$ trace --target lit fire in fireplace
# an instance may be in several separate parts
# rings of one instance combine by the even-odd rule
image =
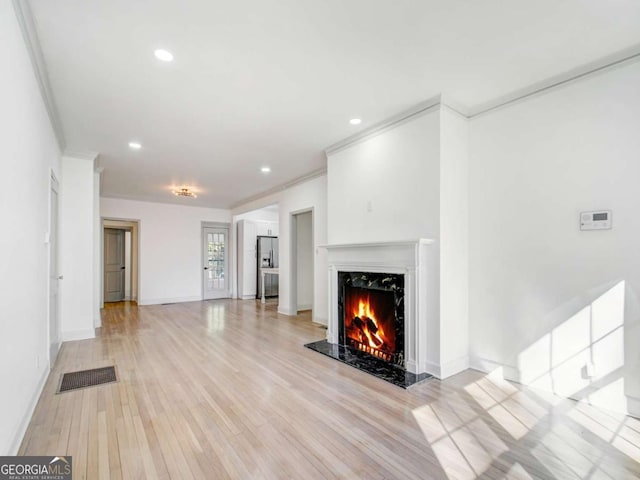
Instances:
[[[361,291],[362,293],[351,295],[345,310],[345,332],[351,346],[387,361],[393,361],[395,350],[395,336],[393,318],[389,319],[382,318],[376,314],[376,301],[380,302],[389,297],[379,294]]]

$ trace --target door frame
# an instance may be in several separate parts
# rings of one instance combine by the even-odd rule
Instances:
[[[59,279],[60,271],[60,247],[60,183],[53,169],[50,169],[49,186],[49,203],[48,222],[49,226],[48,237],[48,248],[47,256],[48,264],[47,301],[48,305],[47,314],[47,331],[48,335],[47,356],[47,363],[50,369],[53,367],[61,346],[61,333],[60,322],[61,318],[60,311],[60,286]],[[55,308],[56,322],[56,332],[52,332],[51,325],[51,282],[53,276],[57,277],[58,285],[57,300]],[[51,227],[53,219],[52,212],[53,206],[51,201],[52,191],[59,197],[56,206],[56,228],[55,251],[54,253],[51,248]],[[52,272],[51,267],[52,253],[56,258],[56,262],[57,272]],[[55,342],[55,352],[53,355],[50,348]]]
[[[132,279],[132,258],[127,265],[126,256],[127,247],[126,242],[126,232],[132,232],[132,227],[123,227],[103,226],[103,239],[106,235],[106,230],[110,230],[109,234],[113,235],[113,232],[117,232],[122,249],[121,253],[122,269],[117,271],[122,275],[122,280],[121,291],[122,295],[120,300],[109,300],[108,303],[123,301],[127,300],[126,295],[126,277],[129,276],[129,283]],[[105,291],[107,287],[105,283],[106,278],[103,278],[103,298],[108,292]],[[103,255],[103,266],[107,263],[107,259],[105,255]],[[106,277],[108,273],[103,270],[104,277]]]
[[[205,262],[204,248],[205,244],[204,239],[204,228],[219,228],[228,230],[227,247],[227,270],[225,273],[228,279],[228,297],[222,297],[225,298],[232,298],[232,282],[235,276],[233,275],[232,262],[233,254],[232,241],[235,241],[235,236],[231,227],[233,225],[229,222],[221,222],[201,221],[200,236],[200,260],[199,271],[201,283],[201,300],[205,302],[205,284],[203,270],[203,266]]]
[[[289,268],[289,276],[290,280],[289,291],[289,301],[288,310],[291,315],[298,315],[297,271],[297,216],[306,213],[311,213],[311,234],[313,258],[312,267],[313,294],[311,307],[313,316],[315,313],[315,252],[316,248],[315,239],[315,211],[314,207],[310,207],[290,212],[290,238],[289,253],[290,257]]]
[[[141,296],[140,290],[141,268],[141,260],[140,262],[141,253],[140,249],[141,241],[142,222],[138,219],[133,219],[113,217],[101,217],[100,222],[101,226],[100,231],[100,251],[101,261],[99,262],[100,268],[99,276],[100,298],[100,309],[104,308],[104,228],[114,228],[111,226],[105,226],[105,221],[121,222],[130,224],[129,227],[132,231],[133,236],[133,229],[136,228],[136,234],[135,243],[136,251],[135,266],[137,273],[135,281],[136,289],[136,298],[132,300],[137,302]],[[134,264],[134,260],[132,255],[131,264],[131,270],[133,270]],[[126,225],[120,228],[126,230]],[[134,240],[132,235],[132,248]],[[132,271],[128,274],[133,275]],[[133,286],[133,278],[132,280],[132,288]],[[95,327],[100,327],[100,324]]]

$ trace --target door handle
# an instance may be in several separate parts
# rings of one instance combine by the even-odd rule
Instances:
[[[122,265],[121,270],[125,270],[126,267],[123,266]]]
[[[63,275],[60,275],[56,278],[59,280],[63,280],[64,276],[63,278]]]
[[[208,270],[208,267],[204,267],[204,270]]]

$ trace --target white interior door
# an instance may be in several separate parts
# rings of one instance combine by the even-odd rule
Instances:
[[[229,266],[228,252],[229,238],[229,229],[225,228],[203,227],[203,258],[204,262],[203,271],[203,298],[207,299],[226,298],[230,297]]]
[[[58,182],[52,177],[50,197],[50,216],[49,239],[49,274],[50,280],[49,284],[50,288],[49,295],[49,352],[50,366],[53,367],[60,345],[60,337],[58,317],[58,294],[59,288],[58,255]]]

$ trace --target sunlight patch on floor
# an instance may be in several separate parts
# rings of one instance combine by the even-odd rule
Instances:
[[[480,474],[490,468],[495,462],[504,463],[499,459],[501,455],[509,450],[507,446],[460,394],[452,393],[446,403],[436,402],[416,408],[412,412],[416,422],[431,445],[435,454],[448,476],[453,479],[474,479]],[[480,386],[478,394],[487,401],[491,398]],[[504,468],[509,468],[508,463]]]
[[[515,463],[509,470],[507,474],[499,480],[508,480],[506,479],[513,480],[534,480],[527,472],[519,463]]]

